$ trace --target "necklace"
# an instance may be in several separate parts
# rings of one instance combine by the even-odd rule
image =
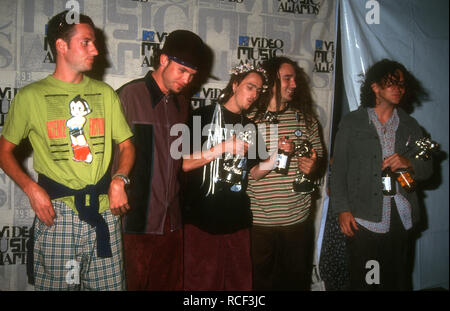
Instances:
[[[266,110],[262,118],[263,120],[269,123],[275,124],[279,123],[278,116],[278,115],[283,113],[288,109],[289,105],[287,103],[283,110],[273,112],[273,111]]]
[[[269,123],[275,124],[279,123],[278,118],[278,113],[267,110],[264,114],[263,116],[263,120]]]

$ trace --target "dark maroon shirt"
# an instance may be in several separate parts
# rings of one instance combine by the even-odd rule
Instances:
[[[170,219],[171,232],[182,227],[180,204],[180,178],[182,159],[173,159],[170,153],[171,143],[180,136],[170,136],[170,130],[173,125],[179,123],[186,123],[189,112],[189,102],[181,95],[164,95],[153,78],[150,71],[144,78],[134,80],[121,87],[118,91],[129,124],[134,134],[133,141],[136,148],[136,158],[134,167],[130,175],[131,184],[128,190],[129,202],[131,209],[124,218],[124,233],[138,233],[163,234],[166,216]]]

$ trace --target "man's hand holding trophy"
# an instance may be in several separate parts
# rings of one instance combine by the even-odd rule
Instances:
[[[409,146],[409,139],[407,145],[407,150],[402,154],[404,155],[412,153],[414,158],[426,161],[430,159],[432,155],[432,153],[437,151],[439,147],[439,144],[433,141],[428,137],[422,137],[414,142],[413,146]],[[408,192],[414,191],[416,186],[416,182],[413,176],[413,171],[406,169],[396,170],[397,179],[402,187]]]
[[[247,153],[249,146],[253,144],[254,132],[252,131],[246,131],[244,132],[240,132],[238,136],[234,135],[224,142],[224,150],[225,152],[223,160],[223,165],[219,172],[219,177],[221,181],[232,184],[237,184],[241,182],[244,167],[245,163],[245,154]]]
[[[279,140],[277,160],[275,168],[276,173],[287,175],[291,156],[294,155],[298,157],[297,175],[293,183],[293,191],[305,194],[312,193],[315,189],[315,184],[307,176],[313,173],[316,167],[317,155],[312,147],[311,143],[304,139],[300,140],[300,136],[302,136],[302,132],[300,130],[296,130],[294,134],[297,138],[297,144],[296,144],[286,136]]]

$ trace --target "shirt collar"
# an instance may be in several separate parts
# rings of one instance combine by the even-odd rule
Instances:
[[[367,108],[367,109],[369,116],[369,124],[371,120],[372,121],[376,127],[393,127],[396,129],[398,126],[399,121],[399,117],[396,109],[393,110],[393,113],[389,120],[383,125],[379,120],[374,108]]]
[[[175,105],[178,110],[180,110],[180,108],[177,97],[172,94],[167,95],[167,96],[162,92],[160,88],[154,79],[152,75],[152,71],[149,71],[144,78],[146,86],[150,94],[151,102],[154,109],[158,103],[162,102],[163,98],[166,97],[168,101],[172,98]]]
[[[154,107],[162,100],[165,95],[161,90],[158,85],[154,79],[152,75],[152,71],[150,71],[146,74],[145,79],[145,83],[148,90],[149,91],[152,105]]]

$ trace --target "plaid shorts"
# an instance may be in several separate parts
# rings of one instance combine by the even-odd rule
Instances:
[[[125,284],[123,261],[123,253],[121,227],[121,220],[119,216],[113,215],[109,209],[101,214],[109,227],[112,258],[99,258],[96,254],[96,235],[95,228],[80,220],[71,208],[61,201],[53,201],[53,205],[56,215],[53,226],[48,227],[36,217],[34,236],[34,267],[35,289],[43,291],[52,290],[64,290],[68,291],[85,290],[125,290]]]

